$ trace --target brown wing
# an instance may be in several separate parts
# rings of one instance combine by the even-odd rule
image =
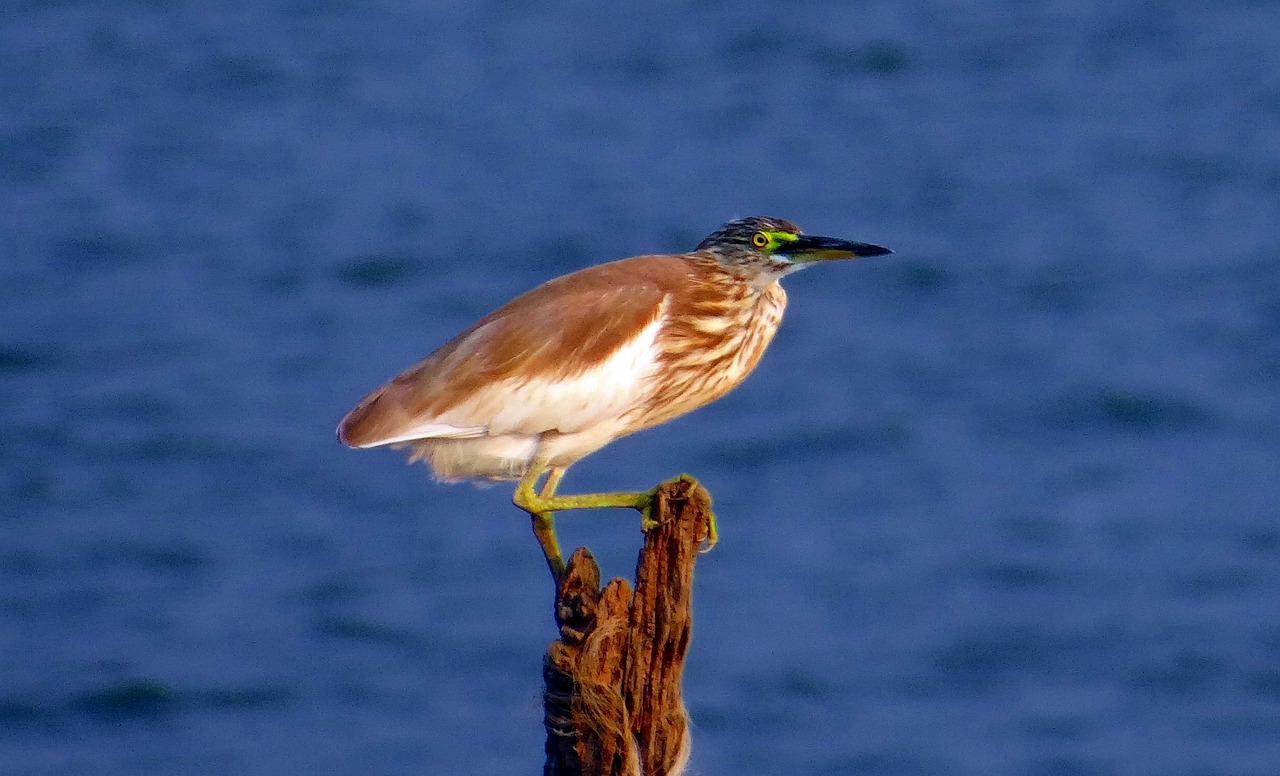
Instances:
[[[656,319],[667,297],[691,280],[692,267],[680,256],[643,256],[600,265],[557,278],[512,300],[364,399],[338,426],[339,439],[351,447],[366,447],[404,440],[405,433],[432,424],[484,388],[505,381],[551,380],[577,376],[603,361]],[[457,437],[484,435],[484,417],[457,418],[422,436]]]

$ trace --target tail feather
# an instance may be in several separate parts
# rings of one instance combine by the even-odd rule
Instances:
[[[460,439],[484,436],[488,429],[483,426],[460,426],[439,422],[434,418],[416,417],[408,411],[383,388],[366,398],[342,419],[337,429],[337,436],[342,443],[350,447],[365,448],[409,442],[421,439]]]

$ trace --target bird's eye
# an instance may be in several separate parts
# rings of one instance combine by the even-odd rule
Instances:
[[[752,244],[758,248],[764,248],[770,243],[769,238],[764,232],[756,232],[752,237]]]

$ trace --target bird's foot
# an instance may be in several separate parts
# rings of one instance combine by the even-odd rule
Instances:
[[[664,522],[653,517],[654,509],[656,505],[658,489],[662,486],[658,486],[651,490],[644,493],[645,498],[644,501],[638,508],[641,514],[641,531],[646,532],[656,529],[661,526]]]
[[[644,505],[636,507],[641,513],[641,529],[646,532],[656,529],[667,521],[653,518],[653,512],[657,502],[657,495],[662,486],[662,484],[642,495],[648,497]],[[702,540],[702,545],[698,552],[703,553],[709,552],[718,542],[718,527],[714,512],[709,510],[708,515],[707,533]],[[694,488],[701,488],[700,484],[691,475],[681,474],[675,481],[685,483],[690,491]]]
[[[716,517],[714,511],[708,510],[708,517],[707,532],[702,545],[699,549],[699,553],[708,553],[718,542],[718,530]]]

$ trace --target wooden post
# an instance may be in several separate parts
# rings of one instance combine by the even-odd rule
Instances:
[[[691,749],[687,715],[681,696],[682,665],[690,642],[693,564],[710,525],[711,505],[709,494],[690,477],[682,476],[659,486],[652,516],[662,524],[647,532],[637,565],[635,593],[624,578],[613,579],[601,591],[599,567],[587,549],[579,548],[573,553],[557,593],[555,614],[561,637],[550,645],[544,664],[544,704],[547,735],[545,776],[675,776],[683,771]]]

